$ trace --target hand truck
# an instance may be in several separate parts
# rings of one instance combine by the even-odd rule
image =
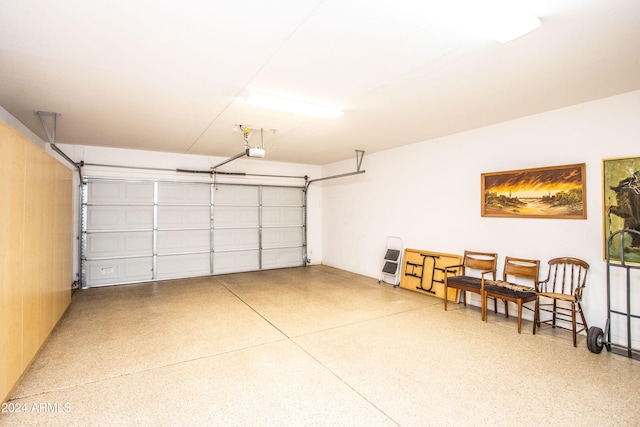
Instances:
[[[632,229],[624,229],[612,233],[607,240],[606,253],[607,310],[607,320],[604,330],[598,327],[589,327],[587,337],[587,348],[594,353],[600,353],[604,346],[610,352],[623,355],[635,359],[640,359],[640,351],[632,348],[632,319],[640,319],[640,315],[632,314],[632,295],[631,278],[634,270],[640,270],[640,264],[634,260],[640,258],[640,249],[632,246],[625,246],[625,236],[631,236],[633,241],[640,237],[640,232]],[[626,284],[626,311],[612,309],[611,296],[612,287],[611,278],[612,268],[621,268],[625,270]],[[627,340],[626,345],[612,343],[611,335],[611,325],[612,315],[622,316],[626,319]],[[612,260],[612,245],[615,245],[615,252],[619,252],[619,260]],[[630,262],[629,257],[634,258]]]

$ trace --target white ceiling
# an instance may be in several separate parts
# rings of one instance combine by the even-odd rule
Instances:
[[[250,133],[250,145],[265,145],[268,160],[322,165],[354,157],[356,148],[370,153],[617,94],[640,89],[640,0],[515,0],[540,18],[543,26],[524,36],[504,44],[447,29],[436,22],[434,7],[446,1],[360,0],[119,0],[101,1],[1,0],[0,5],[0,105],[44,139],[48,140],[34,111],[58,112],[56,142],[228,157],[244,151],[242,132],[232,130],[238,124],[265,131]],[[243,100],[251,89],[342,108],[346,114],[337,120],[309,118],[246,105]]]

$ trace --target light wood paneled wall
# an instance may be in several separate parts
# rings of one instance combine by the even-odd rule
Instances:
[[[0,121],[0,236],[0,397],[4,403],[10,392],[29,365],[70,303],[72,276],[72,171],[25,138],[5,123]]]

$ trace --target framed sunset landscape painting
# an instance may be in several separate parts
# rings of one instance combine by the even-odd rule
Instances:
[[[481,216],[486,217],[543,218],[576,219],[586,219],[585,163],[578,164],[486,173],[481,174]]]

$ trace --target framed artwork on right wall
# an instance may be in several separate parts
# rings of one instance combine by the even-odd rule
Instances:
[[[603,160],[603,245],[604,257],[606,258],[607,243],[609,236],[617,231],[624,229],[630,229],[640,232],[640,156]],[[625,233],[628,241],[624,241],[624,248],[620,247],[620,243],[616,238],[612,239],[609,256],[612,261],[620,261],[621,250],[625,250],[624,257],[627,262],[640,263],[640,237],[636,234]]]

